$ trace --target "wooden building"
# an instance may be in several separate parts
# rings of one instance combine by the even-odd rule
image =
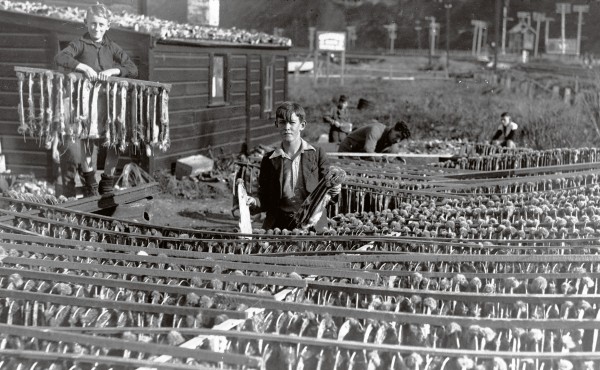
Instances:
[[[515,26],[508,31],[509,35],[508,46],[508,52],[520,54],[524,52],[524,51],[529,52],[533,51],[535,42],[536,32],[525,20],[521,19]]]
[[[289,44],[281,41],[271,42],[263,36],[248,40],[248,33],[234,30],[229,40],[214,41],[198,39],[164,38],[148,33],[113,27],[106,34],[127,51],[139,68],[139,79],[172,84],[169,105],[170,111],[171,149],[164,153],[157,151],[153,157],[145,158],[145,154],[138,154],[141,162],[149,172],[172,167],[178,158],[196,154],[206,154],[210,148],[215,155],[241,152],[256,145],[276,142],[278,134],[273,128],[272,120],[273,108],[287,98],[287,64]],[[54,69],[53,56],[71,41],[85,33],[83,23],[39,15],[25,14],[20,12],[0,10],[0,141],[2,152],[6,157],[6,166],[14,173],[32,173],[41,178],[47,178],[51,175],[52,162],[50,153],[33,140],[18,135],[18,89],[14,65]],[[214,28],[216,33],[229,31]]]

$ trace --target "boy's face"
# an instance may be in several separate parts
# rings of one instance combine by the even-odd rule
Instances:
[[[388,134],[388,141],[393,144],[402,141],[403,137],[402,133],[399,131],[394,130],[396,129],[391,129]]]
[[[93,41],[98,42],[102,41],[104,35],[110,27],[109,23],[107,19],[93,14],[88,14],[85,23],[87,27],[89,35]]]
[[[511,119],[510,116],[505,116],[501,118],[501,121],[504,126],[506,126],[510,123]]]
[[[278,118],[276,120],[276,125],[280,131],[281,136],[283,142],[291,143],[295,141],[300,139],[301,133],[305,128],[306,122],[301,122],[297,115],[293,113],[289,122],[284,119]]]

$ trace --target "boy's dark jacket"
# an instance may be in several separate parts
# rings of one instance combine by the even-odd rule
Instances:
[[[138,70],[136,66],[124,50],[105,34],[101,43],[92,42],[88,32],[81,37],[73,41],[64,49],[57,54],[55,58],[55,64],[74,71],[78,63],[83,63],[89,66],[97,72],[113,68],[118,68],[121,72],[119,77],[134,78],[138,77]]]
[[[270,158],[274,151],[270,151],[264,155],[261,164],[258,193],[259,205],[260,210],[266,211],[266,218],[263,224],[263,228],[268,229],[272,228],[276,221],[281,199],[281,191],[280,174],[282,162],[282,157]],[[309,194],[314,191],[317,186],[320,179],[324,178],[328,168],[328,161],[325,151],[321,148],[315,146],[315,150],[307,150],[302,153],[301,158],[302,173],[304,178],[305,188]]]

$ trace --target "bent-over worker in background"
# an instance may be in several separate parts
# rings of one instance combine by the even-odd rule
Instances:
[[[398,153],[399,148],[397,144],[406,139],[410,138],[411,134],[409,129],[404,121],[398,121],[393,127],[389,127],[381,122],[375,121],[351,132],[338,147],[338,152],[352,152],[375,153]],[[373,160],[371,157],[360,157],[364,159]]]
[[[325,176],[328,169],[328,163],[325,151],[310,144],[300,137],[302,132],[306,127],[305,111],[299,104],[292,102],[284,102],[276,110],[275,126],[281,135],[281,143],[280,147],[265,154],[262,160],[259,175],[258,198],[248,197],[247,203],[253,213],[266,211],[266,217],[263,224],[263,229],[270,229],[274,228],[287,229],[292,224],[294,215],[311,192],[315,190],[320,180]],[[320,220],[315,227],[319,229],[326,226],[326,216],[324,212]],[[341,185],[329,189],[329,194],[333,197],[340,193]]]
[[[516,132],[518,125],[514,122],[512,120],[508,112],[501,113],[501,121],[496,132],[491,140],[492,144],[499,145],[509,148],[515,148],[516,146],[514,140]]]
[[[89,6],[84,21],[87,31],[83,36],[73,41],[55,56],[55,64],[71,71],[81,72],[89,79],[93,81],[105,81],[112,76],[136,78],[138,74],[138,68],[122,48],[105,35],[110,27],[111,11],[102,4]],[[60,161],[63,180],[63,186],[67,186],[69,193],[74,193],[74,174],[79,171],[84,188],[84,196],[92,196],[111,192],[115,181],[114,177],[119,155],[117,147],[108,147],[102,178],[99,185],[95,179],[96,163],[99,146],[104,144],[106,129],[106,123],[108,116],[106,109],[106,91],[104,87],[99,91],[97,108],[99,133],[97,138],[90,138],[81,140],[66,138],[62,144],[61,151],[65,152],[64,160]],[[53,142],[53,158],[56,162],[59,156],[58,139]]]
[[[337,105],[331,108],[328,114],[323,117],[324,121],[330,124],[329,138],[329,142],[333,142],[338,143],[343,141],[352,128],[348,112],[348,98],[344,95],[340,95]]]

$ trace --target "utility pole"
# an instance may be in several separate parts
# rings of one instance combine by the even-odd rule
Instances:
[[[449,68],[449,61],[450,39],[450,9],[452,8],[452,4],[449,1],[444,4],[444,6],[446,10],[446,45],[446,70],[448,74]]]
[[[545,47],[545,51],[547,51],[548,47],[549,33],[549,26],[550,22],[554,21],[554,18],[550,17],[545,17],[545,44],[544,42]]]
[[[483,41],[484,33],[487,28],[487,23],[484,21],[476,20],[472,20],[471,23],[474,27],[473,36],[472,54],[475,56],[480,56]]]
[[[439,27],[439,23],[435,23],[435,17],[431,16],[427,17],[424,18],[429,21],[429,64],[431,67],[432,63],[432,58],[435,52],[435,43],[436,31],[436,27]]]
[[[504,55],[506,52],[506,37],[507,25],[507,21],[512,19],[507,16],[508,12],[508,6],[509,0],[504,0],[502,6],[502,54]]]
[[[395,22],[392,23],[388,25],[384,25],[388,32],[388,36],[390,41],[390,54],[394,54],[394,42],[396,38],[397,33],[396,35],[397,26]]]
[[[356,26],[347,26],[347,32],[349,44],[353,49],[355,48],[355,44],[357,37],[356,30]]]
[[[565,54],[566,52],[566,35],[565,31],[566,19],[566,14],[570,14],[571,12],[571,4],[569,3],[556,3],[556,12],[561,14],[561,45],[562,53]]]
[[[541,29],[540,28],[541,24],[545,19],[545,15],[544,13],[534,12],[533,15],[533,19],[536,23],[536,34],[534,50],[534,57],[538,57],[538,53],[540,34]]]
[[[573,7],[573,11],[578,13],[577,39],[576,54],[580,55],[581,48],[580,50],[581,41],[581,31],[583,20],[583,13],[585,13],[589,12],[589,5],[574,5]]]
[[[500,28],[502,13],[503,3],[502,5],[502,0],[496,0],[495,3],[496,7],[495,8],[495,22],[494,26],[495,30],[495,38],[493,52],[494,52],[494,56],[493,71],[495,75],[497,71],[498,57],[498,45],[500,41]]]
[[[415,23],[416,26],[414,28],[417,33],[417,44],[418,50],[421,50],[422,47],[421,42],[421,33],[422,29],[420,20],[416,20]]]

